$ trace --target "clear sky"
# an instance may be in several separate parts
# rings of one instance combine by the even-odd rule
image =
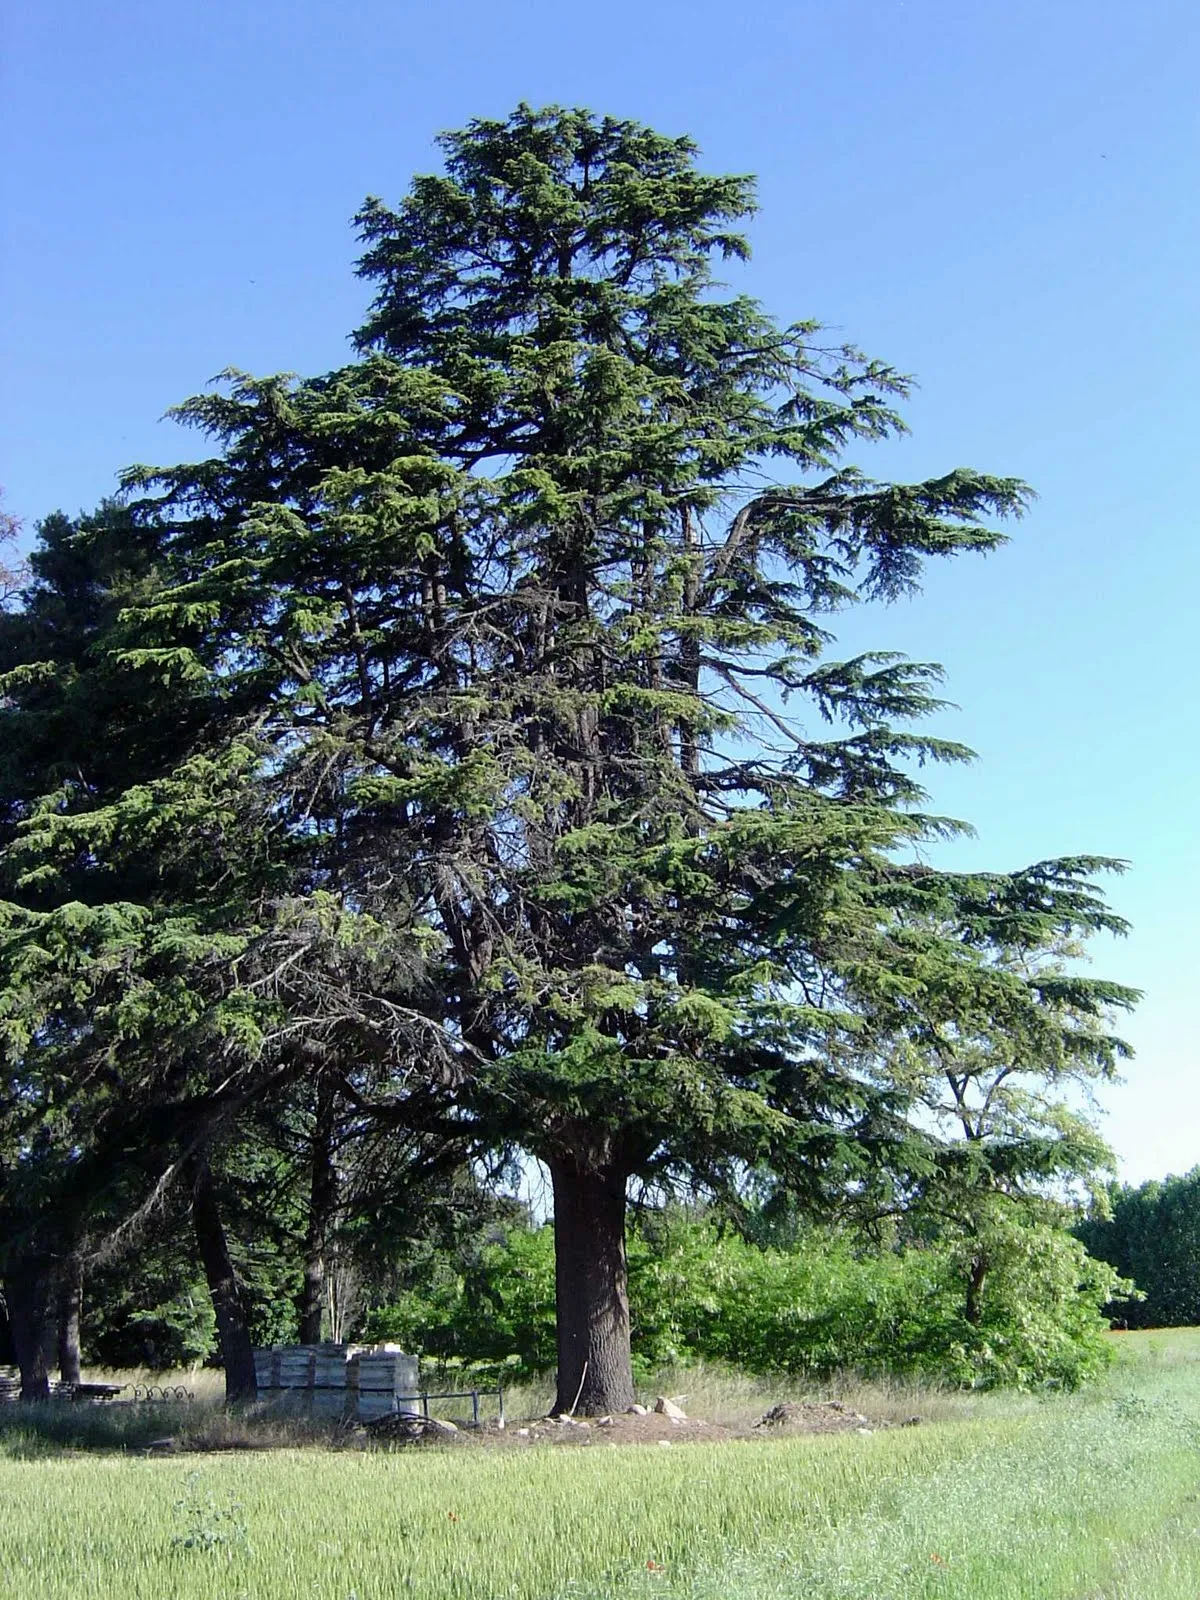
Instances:
[[[1196,1034],[1200,852],[1196,825],[1200,459],[1193,443],[1200,408],[1199,7],[1188,0],[626,0],[586,8],[555,0],[429,5],[390,0],[41,0],[9,11],[3,73],[1,476],[10,509],[27,519],[95,504],[131,460],[169,461],[190,447],[160,415],[220,369],[320,371],[340,361],[365,303],[348,219],[367,192],[397,200],[413,172],[436,166],[433,133],[526,101],[582,104],[698,137],[710,170],[757,172],[763,209],[751,232],[756,256],[739,281],[784,319],[814,317],[920,379],[909,440],[860,459],[875,475],[920,476],[962,463],[1027,478],[1041,497],[1005,552],[933,570],[922,598],[854,620],[844,638],[944,662],[959,711],[938,727],[981,752],[975,768],[933,775],[937,808],[973,820],[980,837],[958,854],[964,864],[1007,866],[1078,850],[1128,857],[1133,866],[1112,892],[1135,933],[1097,952],[1097,969],[1147,990],[1127,1033],[1139,1051],[1123,1087],[1106,1092],[1107,1132],[1133,1182],[1200,1163],[1200,1080]]]

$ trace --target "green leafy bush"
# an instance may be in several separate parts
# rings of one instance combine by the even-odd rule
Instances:
[[[433,1257],[426,1280],[370,1314],[365,1329],[368,1338],[394,1340],[438,1363],[465,1362],[487,1366],[509,1365],[528,1375],[552,1370],[556,1357],[553,1229],[513,1227],[497,1241],[483,1246],[469,1258],[456,1263],[448,1256]]]
[[[110,1368],[145,1368],[160,1370],[189,1366],[209,1359],[217,1347],[215,1315],[207,1286],[187,1254],[191,1236],[181,1231],[178,1235],[147,1239],[138,1250],[92,1271],[87,1278],[83,1305],[82,1342],[86,1362]]]
[[[790,1250],[763,1249],[702,1219],[658,1213],[644,1219],[628,1243],[635,1365],[643,1375],[661,1367],[700,1358],[725,1362],[748,1371],[820,1375],[845,1367],[875,1374],[921,1375],[967,1386],[1074,1387],[1096,1374],[1107,1361],[1106,1325],[1099,1308],[1120,1289],[1113,1269],[1090,1258],[1071,1234],[1025,1214],[989,1218],[986,1245],[989,1268],[977,1322],[966,1316],[966,1280],[980,1247],[979,1234],[904,1248],[866,1247],[851,1235],[830,1230],[810,1230]],[[549,1370],[555,1364],[553,1229],[513,1229],[504,1241],[485,1246],[457,1272],[444,1262],[430,1282],[372,1313],[367,1329],[371,1337],[395,1339],[431,1359],[507,1366],[526,1375]]]

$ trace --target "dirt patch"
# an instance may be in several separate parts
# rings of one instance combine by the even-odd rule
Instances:
[[[753,1426],[756,1431],[794,1433],[873,1432],[887,1424],[876,1421],[838,1401],[820,1402],[795,1402],[789,1401],[771,1407]]]
[[[369,1426],[365,1433],[372,1442],[392,1444],[471,1443],[520,1448],[539,1446],[579,1447],[633,1445],[668,1447],[689,1443],[760,1439],[766,1436],[843,1433],[869,1434],[897,1424],[869,1417],[839,1401],[822,1402],[785,1402],[770,1408],[757,1422],[733,1425],[639,1408],[637,1412],[594,1418],[559,1416],[533,1419],[501,1429],[493,1422],[477,1428],[461,1428],[450,1435],[417,1419],[386,1418]]]
[[[484,1429],[460,1429],[458,1425],[430,1417],[402,1413],[384,1416],[366,1424],[355,1431],[374,1443],[421,1444],[463,1442],[480,1434]]]

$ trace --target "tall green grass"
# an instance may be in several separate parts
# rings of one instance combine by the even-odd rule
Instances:
[[[316,1450],[157,1459],[117,1454],[0,1461],[0,1594],[37,1600],[278,1600],[303,1595],[329,1600],[625,1600],[648,1595],[720,1600],[944,1600],[1195,1600],[1200,1584],[1200,1333],[1126,1336],[1123,1362],[1101,1390],[1039,1404],[988,1397],[973,1399],[964,1417],[892,1432],[709,1445],[470,1448],[332,1454]]]

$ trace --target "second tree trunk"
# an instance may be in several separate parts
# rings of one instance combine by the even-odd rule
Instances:
[[[309,1213],[304,1244],[304,1274],[297,1305],[299,1343],[314,1344],[320,1343],[326,1295],[326,1253],[338,1203],[338,1175],[334,1159],[337,1104],[335,1090],[323,1080],[318,1089],[312,1151]]]
[[[64,1384],[77,1384],[81,1382],[80,1326],[81,1322],[83,1286],[83,1264],[80,1254],[72,1252],[64,1261],[58,1287],[58,1307],[57,1326],[59,1375]]]
[[[225,1401],[253,1400],[257,1393],[251,1340],[240,1287],[230,1255],[209,1164],[203,1157],[192,1157],[187,1166],[192,1189],[191,1208],[197,1244],[213,1303],[225,1376]]]

